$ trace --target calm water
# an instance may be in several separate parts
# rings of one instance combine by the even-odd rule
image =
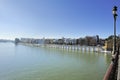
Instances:
[[[82,52],[61,50],[45,48],[31,47],[30,46],[18,45],[17,46],[12,43],[0,43],[0,80],[102,80],[108,66],[109,66],[110,62],[110,55],[106,55],[102,53],[98,53]]]

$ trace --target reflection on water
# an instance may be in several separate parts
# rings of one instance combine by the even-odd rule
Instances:
[[[12,43],[0,43],[0,79],[3,80],[102,80],[103,77],[106,71],[106,70],[110,63],[110,54],[105,55],[102,53],[97,53],[87,52],[77,51],[63,50],[51,48],[45,48],[33,47],[21,45],[15,45]]]

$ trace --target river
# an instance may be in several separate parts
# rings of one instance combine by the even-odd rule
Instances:
[[[111,57],[111,55],[110,54],[98,53],[90,52],[72,51],[62,50],[51,48],[43,48],[31,46],[20,45],[16,45],[13,43],[0,43],[0,80],[102,80],[107,69],[110,63]]]

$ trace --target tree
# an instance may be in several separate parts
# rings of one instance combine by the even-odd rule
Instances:
[[[17,38],[15,38],[15,43],[19,43],[21,41]]]
[[[99,36],[100,35],[96,35],[96,41],[98,45],[100,43]]]

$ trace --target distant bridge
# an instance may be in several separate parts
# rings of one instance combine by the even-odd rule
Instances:
[[[68,50],[81,51],[94,52],[103,52],[103,48],[100,46],[87,46],[73,45],[63,45],[49,44],[31,44],[34,46],[41,47],[54,48],[59,49]]]

